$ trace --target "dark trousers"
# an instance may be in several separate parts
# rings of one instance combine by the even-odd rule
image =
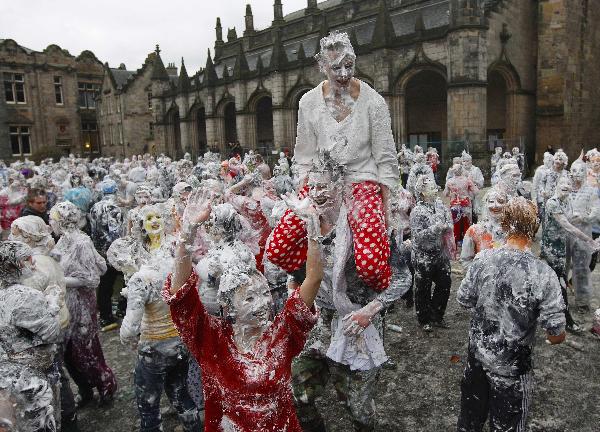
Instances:
[[[60,397],[61,421],[70,421],[74,419],[76,412],[76,406],[73,393],[71,389],[66,371],[64,369],[64,342],[57,345],[58,352],[57,353],[57,364],[60,375]]]
[[[351,371],[349,367],[325,358],[306,356],[301,356],[293,360],[292,369],[292,385],[295,399],[296,414],[304,432],[327,432],[326,425],[318,409],[319,403],[317,399],[323,395],[327,384],[331,379],[338,397],[352,418],[354,432],[373,432],[376,427],[376,416],[373,396],[377,388],[380,372],[380,368],[363,371],[357,370]]]
[[[568,281],[565,271],[564,266],[558,267],[553,265],[549,263],[551,267],[555,272],[559,280],[561,287],[561,292],[565,306],[564,312],[567,326],[572,326],[575,322],[570,312],[568,297],[568,293],[567,289]]]
[[[487,373],[479,362],[470,354],[461,384],[461,409],[457,428],[458,432],[480,432],[489,416],[489,432],[524,432],[533,390],[533,374],[530,372],[526,374],[514,377],[506,377]]]
[[[99,283],[97,298],[98,308],[101,320],[113,320],[112,303],[113,288],[118,276],[118,271],[111,266],[107,264],[107,271],[100,279],[100,285]]]
[[[594,271],[597,263],[598,261],[599,252],[594,252],[596,253],[593,253],[590,264],[590,271]],[[600,237],[600,233],[592,233],[592,236],[594,240]]]
[[[65,342],[64,362],[69,374],[78,387],[80,396],[85,397],[92,397],[94,386],[98,391],[102,399],[109,398],[116,392],[117,386],[116,377],[106,363],[98,335],[98,327],[96,313],[97,308],[95,290],[86,288],[71,288],[66,291],[66,301],[70,316],[70,321]]]
[[[135,372],[134,382],[138,409],[141,419],[141,432],[156,432],[161,431],[160,401],[163,388],[172,405],[177,411],[185,432],[200,431],[201,427],[197,409],[187,390],[188,354],[181,340],[174,344],[172,339],[169,339],[140,347]]]
[[[409,174],[408,173],[406,174],[401,174],[401,178],[402,186],[406,188],[407,184],[407,182]]]
[[[424,262],[417,257],[413,259],[413,264],[415,271],[414,277],[415,297],[415,307],[418,321],[421,325],[430,324],[434,322],[441,322],[444,316],[450,292],[451,284],[450,261],[441,257],[437,260],[428,260]]]

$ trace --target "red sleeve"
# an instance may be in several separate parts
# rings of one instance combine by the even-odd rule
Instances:
[[[289,208],[273,231],[271,240],[266,246],[266,254],[269,261],[281,268],[287,272],[293,272],[301,268],[307,258],[307,252],[308,246],[305,223],[299,218]],[[308,193],[308,187],[304,187],[298,195],[302,200]]]
[[[288,299],[281,313],[282,318],[286,325],[284,327],[289,332],[288,337],[288,352],[292,358],[298,355],[303,349],[309,333],[316,323],[318,318],[318,314],[314,306],[309,309],[299,295],[298,288]]]
[[[199,279],[197,273],[193,270],[189,278],[179,290],[172,296],[170,291],[172,279],[172,273],[168,276],[163,289],[162,294],[163,299],[170,307],[171,318],[182,340],[197,359],[201,349],[201,345],[204,339],[203,334],[209,331],[211,327],[208,322],[210,318],[201,302],[199,298],[197,287]]]

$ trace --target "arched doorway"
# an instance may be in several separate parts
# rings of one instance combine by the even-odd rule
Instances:
[[[236,110],[234,101],[230,101],[225,105],[224,110],[224,135],[226,143],[232,143],[236,142],[238,138],[237,135]]]
[[[181,141],[180,118],[179,111],[177,107],[173,107],[169,112],[167,117],[168,119],[167,150],[167,153],[174,158],[179,159],[183,157],[183,153],[181,147]]]
[[[500,72],[493,70],[488,75],[487,104],[487,134],[488,142],[490,147],[504,147],[504,141],[507,137],[507,84],[504,78]]]
[[[207,143],[206,120],[205,107],[199,107],[195,112],[196,141],[196,147],[198,151],[198,155],[203,155],[207,150]]]
[[[257,101],[256,106],[256,145],[257,151],[267,159],[270,157],[273,146],[273,141],[274,137],[273,130],[273,119],[272,100],[270,96],[264,96]]]
[[[442,141],[447,140],[447,84],[445,78],[439,73],[432,70],[422,70],[411,77],[406,84],[405,93],[405,115],[407,143],[412,149],[416,145],[420,145],[426,151],[428,147],[436,147],[441,158],[443,158]]]

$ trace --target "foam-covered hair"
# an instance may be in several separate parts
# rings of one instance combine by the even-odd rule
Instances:
[[[538,229],[540,222],[538,218],[538,211],[537,207],[533,202],[522,197],[514,197],[508,202],[504,208],[501,223],[502,228],[508,237],[513,236],[523,236],[533,240]]]
[[[135,195],[146,195],[151,196],[152,194],[153,189],[151,185],[147,183],[142,183],[142,184],[138,186],[136,190]]]
[[[132,168],[130,172],[129,171],[128,179],[133,182],[138,183],[144,182],[146,178],[146,171],[144,168],[140,167],[134,167],[136,168]]]
[[[50,227],[44,222],[44,220],[37,216],[30,215],[17,218],[12,222],[11,227],[16,227],[26,237],[38,246],[45,246],[52,240]]]
[[[57,204],[51,209],[50,214],[51,217],[58,222],[59,226],[66,228],[73,228],[77,226],[80,219],[81,213],[77,206],[69,201],[65,201]]]
[[[0,243],[0,286],[8,286],[17,282],[22,274],[22,263],[30,257],[32,256],[32,249],[24,243],[16,241],[5,241]]]
[[[330,52],[338,52],[343,55],[341,57],[348,55],[355,59],[356,56],[349,37],[347,33],[334,30],[327,36],[323,37],[320,41],[320,51],[314,56],[323,72],[325,66],[331,61],[327,53]]]
[[[513,158],[509,158],[508,161],[499,166],[497,169],[499,176],[501,177],[506,173],[511,170],[515,169],[515,168],[520,171],[517,162]]]
[[[419,175],[416,180],[414,188],[417,197],[421,195],[425,188],[425,181],[430,178],[429,176],[425,175]]]
[[[215,228],[223,231],[228,240],[233,240],[238,233],[242,231],[243,227],[240,216],[233,206],[227,202],[223,204],[220,204],[212,208],[210,219]]]
[[[178,182],[173,188],[172,196],[176,198],[179,198],[182,192],[183,192],[188,188],[192,188],[190,187],[192,186],[185,182]]]
[[[559,160],[566,166],[568,163],[568,156],[562,150],[558,150],[555,154],[554,156],[554,160]]]
[[[600,151],[597,150],[597,148],[593,148],[586,153],[586,157],[590,160],[593,160],[600,159]]]
[[[112,194],[116,193],[118,188],[117,183],[113,180],[109,178],[104,180],[98,185],[103,194]]]

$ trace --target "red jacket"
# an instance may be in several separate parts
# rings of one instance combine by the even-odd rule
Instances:
[[[233,340],[233,330],[230,323],[207,313],[199,298],[197,289],[198,277],[194,271],[187,282],[174,296],[170,296],[171,276],[167,279],[162,295],[170,305],[173,321],[181,337],[200,365],[202,372],[203,389],[205,398],[205,432],[223,432],[223,424],[233,423],[242,432],[302,432],[296,415],[291,388],[291,361],[303,349],[307,336],[317,319],[316,312],[308,308],[296,292],[288,300],[285,306],[259,340],[251,353],[240,353]]]

